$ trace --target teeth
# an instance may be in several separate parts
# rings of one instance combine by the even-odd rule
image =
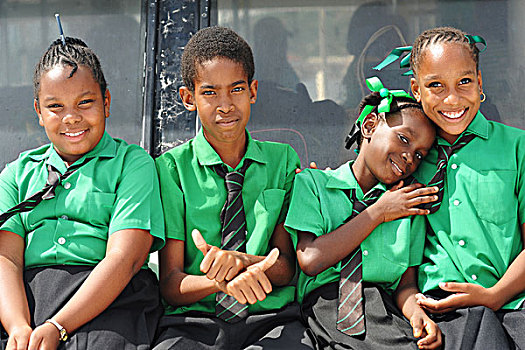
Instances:
[[[391,161],[391,162],[397,170],[401,173],[403,173],[403,172],[395,162]]]
[[[442,111],[441,113],[448,118],[452,119],[456,119],[460,117],[464,114],[465,110],[463,109],[464,110],[453,112],[446,112]]]
[[[65,133],[66,136],[73,137],[78,136],[84,133],[86,131],[84,130],[85,131],[81,131],[74,133]]]

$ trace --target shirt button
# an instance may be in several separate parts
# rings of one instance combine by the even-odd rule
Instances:
[[[477,276],[474,274],[470,277],[472,277],[472,280],[475,280],[473,281],[477,280]]]
[[[67,182],[62,186],[67,190],[71,188],[71,183]]]
[[[64,220],[68,220],[68,216],[66,215],[62,215],[60,218]]]
[[[367,256],[368,255],[368,251],[366,250],[364,250],[363,253],[364,256]]]
[[[452,163],[451,168],[455,170],[455,168],[456,170],[458,166],[457,165],[457,164],[453,164]]]
[[[465,241],[463,240],[459,240],[458,243],[460,246],[464,246],[465,245]]]
[[[63,245],[66,241],[67,240],[63,237],[61,237],[58,239],[58,243],[61,245]]]
[[[460,201],[456,199],[456,200],[453,201],[453,203],[456,207],[457,206],[460,204]]]

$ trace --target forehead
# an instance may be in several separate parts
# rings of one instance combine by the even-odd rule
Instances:
[[[82,65],[79,65],[75,73],[71,76],[71,74],[73,67],[66,65],[57,65],[42,74],[40,82],[40,94],[50,92],[55,93],[65,91],[70,91],[75,89],[86,90],[98,90],[98,84],[93,77],[90,69]]]
[[[196,64],[196,74],[195,83],[196,87],[203,84],[210,85],[229,85],[234,82],[243,81],[248,82],[248,76],[244,69],[243,65],[230,59],[221,57],[217,57],[211,60]]]
[[[402,109],[397,113],[388,116],[386,119],[390,127],[395,127],[405,129],[414,136],[418,136],[427,130],[434,130],[434,127],[432,123],[426,116],[422,110],[417,108],[409,108],[411,107]]]
[[[476,72],[476,64],[470,53],[468,48],[463,43],[434,43],[427,46],[422,53],[421,56],[417,74],[421,76],[428,75],[449,75],[452,73]]]

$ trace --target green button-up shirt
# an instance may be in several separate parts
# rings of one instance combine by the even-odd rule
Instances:
[[[227,192],[224,179],[214,171],[213,166],[217,164],[224,164],[219,156],[205,138],[201,130],[195,138],[161,155],[156,161],[161,187],[161,196],[165,214],[166,234],[168,238],[185,241],[185,251],[184,272],[194,275],[203,275],[199,267],[204,255],[195,247],[191,235],[192,229],[199,229],[208,244],[216,246],[221,245],[221,230],[220,213],[226,200]],[[284,222],[288,207],[290,193],[296,169],[300,166],[299,157],[289,145],[253,140],[247,131],[247,150],[237,169],[241,167],[246,159],[253,160],[246,171],[242,194],[247,227],[247,236],[246,253],[256,255],[267,255],[271,249],[269,245],[276,224]],[[253,313],[280,308],[294,300],[295,288],[291,286],[275,287],[265,300],[249,306],[249,312]],[[175,308],[167,305],[167,314],[182,313],[192,310],[215,313],[215,293],[193,304]],[[228,166],[229,171],[234,170]]]
[[[499,280],[522,249],[521,225],[525,217],[525,189],[524,185],[525,167],[525,131],[487,120],[479,112],[465,132],[474,133],[476,137],[449,158],[444,186],[444,197],[441,206],[437,212],[427,217],[433,232],[427,234],[428,240],[425,250],[425,263],[420,266],[419,283],[423,292],[439,288],[438,282],[468,282],[490,287]],[[437,150],[433,148],[414,176],[423,183],[427,183],[436,172]],[[503,307],[509,309],[519,308],[525,298],[525,294],[522,293]],[[450,145],[444,139],[437,137],[437,143]]]
[[[340,227],[352,213],[353,204],[344,190],[355,190],[357,199],[363,199],[364,195],[351,170],[352,161],[344,164],[335,170],[320,170],[306,169],[296,176],[290,207],[285,223],[285,227],[291,235],[295,247],[297,247],[298,231],[309,232],[319,236],[329,233]],[[425,235],[424,217],[416,216],[411,218],[405,218],[381,224],[361,243],[363,280],[379,284],[388,291],[393,291],[397,286],[402,275],[408,267],[419,265],[422,260]],[[333,266],[313,277],[308,276],[301,271],[297,285],[298,300],[302,301],[304,297],[317,288],[325,284],[340,281],[341,261]],[[385,184],[379,183],[371,190],[377,189],[386,190]]]
[[[108,236],[123,229],[139,229],[148,230],[155,238],[152,250],[160,249],[164,242],[164,229],[157,174],[152,158],[138,146],[128,144],[105,133],[96,147],[74,163],[83,165],[71,175],[60,183],[55,191],[55,198],[44,200],[32,211],[15,215],[0,228],[26,238],[25,268],[41,266],[60,265],[95,265],[105,257]],[[61,174],[67,170],[66,165],[51,145],[46,145],[39,148],[22,153],[17,160],[7,165],[0,175],[0,212],[4,212],[43,188],[48,176],[47,164],[53,165]]]

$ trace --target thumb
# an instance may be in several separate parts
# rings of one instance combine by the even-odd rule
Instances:
[[[199,230],[195,229],[194,229],[191,234],[195,245],[199,251],[200,250],[205,256],[207,254],[208,250],[208,245]]]
[[[396,185],[391,188],[391,190],[397,190],[401,189],[404,185],[404,180],[400,180]]]
[[[419,338],[422,334],[423,329],[424,325],[421,318],[416,318],[411,320],[411,324],[413,329],[413,333],[414,337]]]
[[[278,248],[274,248],[265,258],[265,259],[259,262],[258,264],[262,271],[265,271],[275,264],[279,256],[279,252]]]

